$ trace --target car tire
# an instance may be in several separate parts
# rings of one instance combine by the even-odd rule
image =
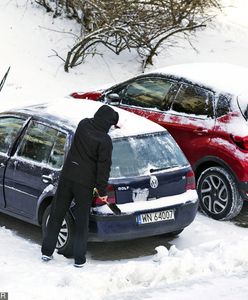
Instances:
[[[229,220],[233,218],[238,215],[241,210],[243,205],[243,201],[237,187],[237,185],[233,175],[228,171],[222,167],[215,166],[207,169],[203,171],[199,178],[197,182],[197,188],[199,199],[199,206],[201,211],[205,214],[214,219],[219,220]]]
[[[75,229],[74,221],[70,213],[68,212],[67,212],[62,224],[59,234],[58,239],[56,246],[56,250],[57,249],[59,254],[62,254],[67,257],[72,257],[73,253],[74,227]],[[43,238],[46,234],[47,224],[50,216],[51,206],[50,204],[46,209],[43,215],[42,222],[42,230]]]

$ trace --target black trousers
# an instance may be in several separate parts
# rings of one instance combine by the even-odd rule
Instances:
[[[73,252],[74,258],[76,263],[80,264],[86,262],[85,256],[87,249],[88,230],[90,209],[92,204],[93,191],[92,188],[84,188],[81,184],[65,178],[60,178],[57,190],[52,204],[50,217],[48,222],[47,231],[45,237],[43,241],[41,250],[42,254],[50,256],[52,255],[55,249],[60,229],[64,218],[70,206],[73,198],[75,202],[75,206],[73,211],[75,219],[75,231],[73,247]]]

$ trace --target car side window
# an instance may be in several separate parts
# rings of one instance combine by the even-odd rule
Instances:
[[[26,159],[41,163],[47,163],[49,159],[51,152],[57,136],[57,130],[50,127],[42,124],[35,121],[32,121],[25,134],[18,150],[17,155]]]
[[[178,93],[175,99],[172,104],[172,110],[183,113],[200,116],[207,116],[212,117],[213,113],[212,100],[209,92],[201,88],[196,87],[189,85],[183,84],[180,88]]]
[[[24,123],[25,120],[23,119],[18,118],[14,117],[4,117],[0,119],[0,152],[5,153],[7,153],[17,136]]]
[[[216,117],[220,117],[227,114],[231,111],[230,102],[231,104],[231,99],[232,99],[231,95],[226,95],[220,94],[218,98],[216,109]]]
[[[50,156],[48,164],[52,166],[51,167],[58,169],[62,167],[64,160],[65,153],[65,149],[67,137],[65,133],[59,132],[58,132],[53,148]]]
[[[139,107],[148,108],[152,108],[161,110],[165,110],[164,109],[168,100],[166,97],[173,83],[168,80],[160,78],[142,78],[144,79],[139,79],[133,82],[126,86],[123,90],[119,92],[119,94],[122,100],[122,104],[130,105]]]

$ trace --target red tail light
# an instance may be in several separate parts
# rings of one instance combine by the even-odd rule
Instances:
[[[248,136],[242,137],[239,136],[235,136],[231,135],[231,137],[235,144],[242,149],[247,150],[248,150]]]
[[[109,185],[107,188],[108,202],[111,203],[116,203],[115,191],[113,186]],[[93,199],[93,206],[97,206],[104,205],[105,203],[101,201],[101,200],[95,192]]]
[[[193,189],[197,188],[196,187],[195,182],[195,178],[194,173],[193,171],[189,171],[188,173],[187,171],[186,178],[186,190]]]

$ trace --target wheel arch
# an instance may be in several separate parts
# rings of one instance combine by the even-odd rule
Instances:
[[[222,167],[224,168],[232,174],[236,182],[239,182],[235,173],[225,161],[217,157],[213,156],[208,156],[199,160],[193,167],[195,174],[196,181],[198,180],[202,172],[208,168],[216,166]]]
[[[54,196],[50,195],[46,197],[42,200],[42,201],[39,206],[38,213],[38,223],[41,227],[42,223],[42,218],[44,213],[46,209],[51,203],[53,199],[53,197]]]

